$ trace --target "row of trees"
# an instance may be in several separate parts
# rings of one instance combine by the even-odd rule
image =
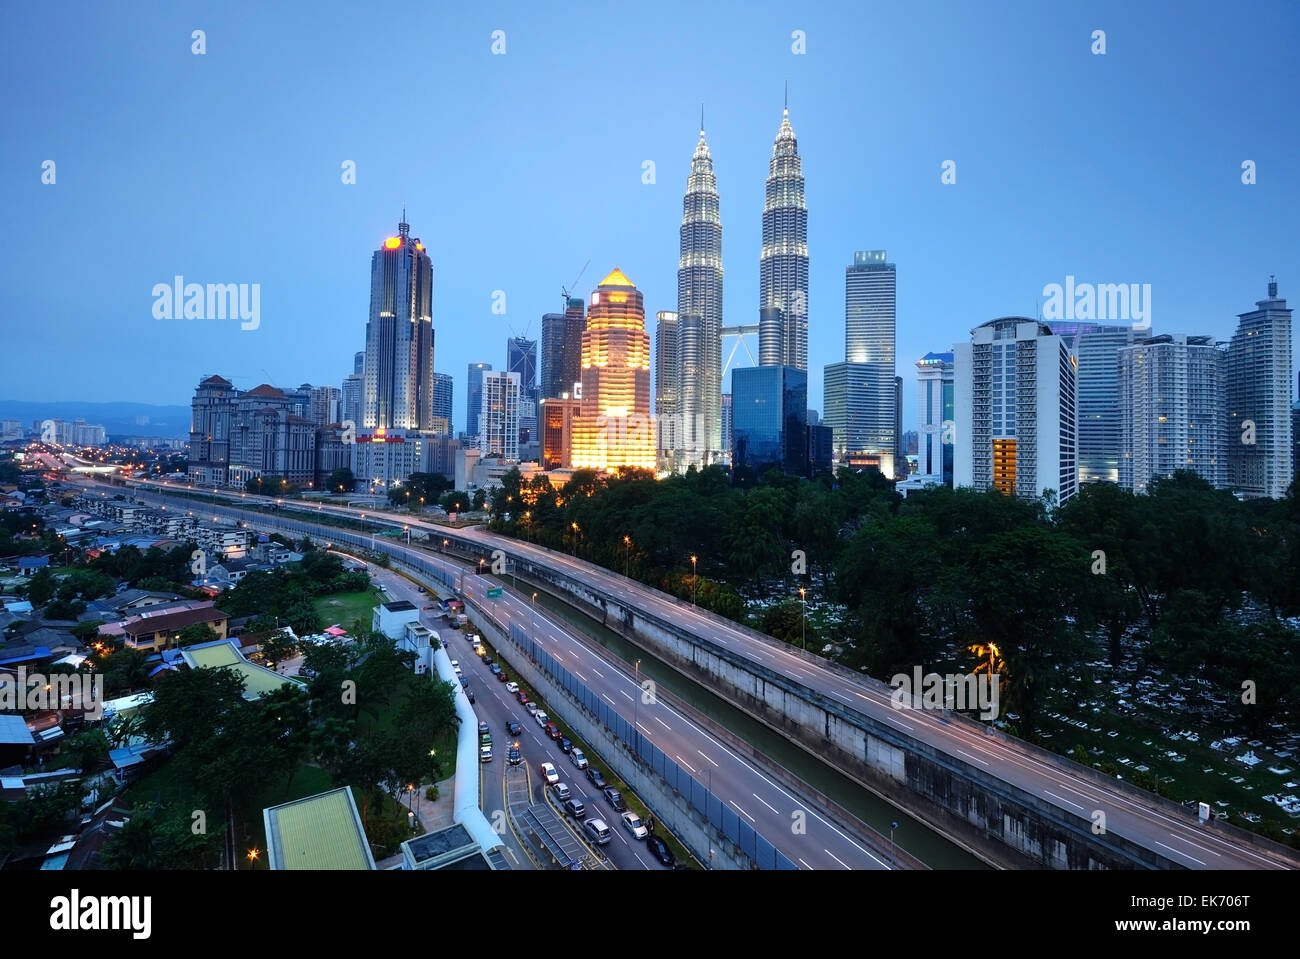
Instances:
[[[1066,687],[1080,677],[1076,665],[1103,656],[1117,666],[1128,654],[1137,656],[1142,667],[1208,680],[1232,701],[1246,679],[1258,682],[1258,703],[1234,712],[1243,731],[1294,717],[1300,673],[1297,633],[1282,620],[1300,613],[1300,505],[1295,498],[1241,502],[1189,472],[1155,482],[1144,496],[1110,485],[1090,485],[1060,508],[1050,493],[1038,501],[936,487],[902,498],[877,471],[847,472],[810,481],[769,472],[754,488],[733,487],[719,468],[659,480],[635,470],[607,479],[581,470],[558,492],[539,478],[526,485],[512,472],[492,497],[492,525],[496,530],[586,558],[788,640],[798,641],[803,629],[800,587],[809,600],[837,605],[840,625],[809,631],[809,642],[831,641],[844,647],[844,663],[883,679],[918,665],[978,669],[994,646],[1004,680],[1003,701],[1030,736],[1046,690]]]
[[[305,541],[304,557],[301,563],[268,571],[251,571],[231,590],[221,597],[221,607],[233,617],[255,616],[269,624],[290,626],[299,636],[317,632],[324,626],[316,610],[314,599],[320,596],[370,589],[370,578],[363,572],[347,572],[340,557],[327,551],[312,549],[309,541]],[[260,631],[255,625],[252,632]]]

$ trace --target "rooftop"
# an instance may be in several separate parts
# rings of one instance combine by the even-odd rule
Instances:
[[[346,786],[307,798],[265,809],[264,816],[270,866],[273,870],[374,870],[375,865],[350,788]]]

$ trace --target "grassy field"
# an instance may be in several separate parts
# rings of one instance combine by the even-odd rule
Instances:
[[[337,624],[346,629],[350,629],[353,622],[359,618],[368,629],[372,621],[372,611],[381,600],[377,591],[372,589],[351,593],[343,593],[317,598],[314,602],[315,609],[326,627]]]

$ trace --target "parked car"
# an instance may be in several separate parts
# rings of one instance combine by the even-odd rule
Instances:
[[[427,588],[422,585],[421,585],[417,587],[419,592],[422,593],[427,593]]]
[[[571,792],[567,784],[560,782],[556,782],[551,787],[557,799],[562,802],[569,800],[571,797]]]
[[[576,819],[581,819],[585,813],[585,805],[581,800],[575,799],[570,799],[564,803],[564,809],[566,813]]]
[[[552,785],[559,782],[559,776],[554,764],[547,762],[540,765],[540,772],[546,783]]]
[[[623,824],[633,835],[637,839],[644,839],[649,835],[648,831],[636,813],[631,811],[623,812],[621,817]]]
[[[536,703],[527,700],[524,705],[529,714],[535,716],[538,711],[538,707]]]
[[[544,729],[549,721],[548,715],[543,711],[538,710],[534,714],[534,719],[538,726]]]
[[[473,690],[467,690],[468,699],[471,704],[475,703],[475,694]]]
[[[647,837],[646,846],[650,853],[665,867],[674,868],[676,864],[675,858],[665,842],[661,837],[652,834]]]
[[[563,753],[570,753],[573,747],[571,740],[566,737],[561,736],[559,740],[559,747]]]
[[[553,740],[559,740],[562,736],[562,735],[557,725],[553,722],[547,722],[543,728],[549,738]]]
[[[456,660],[451,660],[451,664],[454,672],[457,676],[462,676],[462,670],[458,661]]]
[[[522,730],[521,724],[517,721],[513,720],[508,720],[506,724],[507,733],[513,736],[517,736],[521,734]]]
[[[531,702],[530,698],[521,688],[517,694],[519,703],[522,705],[526,705]]]
[[[480,762],[491,762],[493,757],[492,745],[482,745],[480,748]]]
[[[606,786],[603,790],[603,795],[606,800],[616,812],[622,812],[627,811],[627,806],[619,791],[612,787]]]
[[[489,724],[485,721],[480,721],[478,728],[480,735],[489,731]]]
[[[606,787],[606,782],[600,770],[594,766],[589,765],[586,770],[587,777],[594,787],[602,790]]]
[[[597,818],[587,819],[583,824],[583,830],[592,841],[598,844],[604,844],[609,842],[612,837],[611,832],[606,824],[601,820]]]
[[[580,770],[588,768],[588,762],[583,752],[580,748],[574,747],[569,754],[572,763]]]
[[[501,667],[494,662],[490,662],[489,668],[491,672],[495,675],[499,675],[502,671]]]
[[[513,694],[517,694],[520,688],[517,682],[511,681],[506,683],[506,692]]]
[[[469,682],[468,678],[462,675],[460,678],[460,682],[463,688],[468,688]]]
[[[502,670],[497,670],[496,675],[498,681],[503,682],[508,682],[509,678],[507,674]]]

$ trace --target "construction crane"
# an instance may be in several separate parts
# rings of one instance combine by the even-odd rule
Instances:
[[[571,290],[577,288],[577,285],[590,263],[590,257],[584,265],[577,276],[567,287],[562,286],[562,311],[567,311],[568,305],[568,301],[571,296]]]

